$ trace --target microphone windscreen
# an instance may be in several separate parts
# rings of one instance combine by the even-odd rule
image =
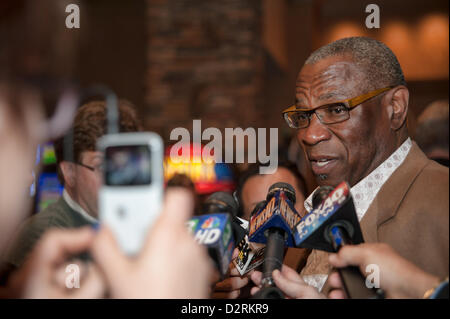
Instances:
[[[274,195],[276,193],[281,190],[284,191],[288,199],[295,205],[296,201],[296,197],[295,190],[290,184],[282,182],[278,182],[276,183],[275,183],[269,188],[266,201],[267,200],[268,202]]]
[[[256,214],[262,209],[266,206],[267,202],[264,200],[259,202],[258,202],[253,209],[250,215],[250,217]]]
[[[313,209],[317,208],[328,196],[333,190],[334,188],[330,186],[322,186],[317,190],[316,190],[313,196],[312,201]]]
[[[204,205],[208,213],[214,213],[214,211],[209,211],[214,207],[220,210],[225,210],[230,213],[233,217],[237,216],[238,210],[238,205],[236,201],[232,195],[226,192],[219,191],[221,192],[216,192],[210,195],[205,201]]]

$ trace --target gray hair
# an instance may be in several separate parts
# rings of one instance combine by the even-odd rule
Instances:
[[[373,90],[389,86],[406,85],[402,69],[394,53],[383,43],[377,40],[366,37],[350,37],[337,40],[318,49],[311,54],[306,61],[305,65],[310,64],[314,64],[323,59],[328,57],[340,55],[350,55],[353,60],[366,76],[366,81],[363,88]]]

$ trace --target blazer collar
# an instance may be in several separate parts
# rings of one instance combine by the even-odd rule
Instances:
[[[399,206],[406,194],[410,186],[414,180],[421,172],[428,162],[428,158],[420,149],[413,140],[412,147],[404,161],[392,174],[388,180],[383,185],[360,222],[365,242],[378,242],[378,238],[377,231],[379,226],[396,215]]]

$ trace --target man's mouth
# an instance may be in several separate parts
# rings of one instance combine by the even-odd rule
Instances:
[[[313,171],[316,175],[322,174],[329,173],[331,169],[334,165],[336,162],[336,158],[328,157],[313,157],[315,158],[310,158],[311,167]]]
[[[314,161],[315,162],[317,166],[322,167],[327,165],[331,160],[323,159],[324,160]]]

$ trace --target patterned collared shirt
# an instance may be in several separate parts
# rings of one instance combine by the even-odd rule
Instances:
[[[412,143],[411,139],[409,137],[394,153],[367,176],[351,188],[350,191],[352,195],[358,219],[360,222],[363,217],[384,183],[385,183],[396,169],[401,165],[411,149]],[[309,284],[321,290],[327,278],[327,274],[319,274],[313,275],[303,276],[303,279]],[[304,205],[309,213],[312,209],[312,199],[315,192],[314,190],[309,197],[305,200]]]

